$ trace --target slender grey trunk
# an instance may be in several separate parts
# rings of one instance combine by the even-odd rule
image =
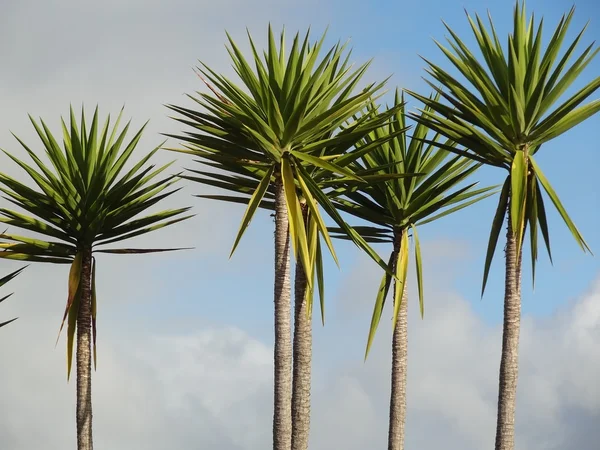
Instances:
[[[520,326],[521,304],[521,264],[522,250],[517,259],[517,242],[512,230],[510,212],[508,216],[507,242],[505,252],[506,262],[504,310],[503,338],[499,380],[498,409],[495,450],[514,450],[514,431],[518,369],[518,353]]]
[[[282,181],[278,179],[275,186],[275,269],[274,300],[275,339],[274,350],[274,405],[273,428],[273,450],[291,450],[292,421],[291,416],[292,374],[291,308],[289,224]]]
[[[91,382],[91,329],[92,315],[91,292],[91,278],[92,252],[89,247],[83,250],[80,280],[81,295],[76,324],[77,332],[77,348],[76,352],[77,378],[76,409],[77,431],[77,450],[93,450],[92,427],[92,405]]]
[[[402,289],[401,303],[397,318],[396,327],[393,332],[392,353],[391,391],[390,402],[389,425],[388,442],[388,450],[403,450],[405,437],[406,405],[407,365],[408,334],[407,295],[406,282],[403,287],[396,281],[393,290]],[[394,268],[398,263],[401,234],[397,233],[395,237],[394,246]]]
[[[295,315],[293,345],[293,383],[292,406],[292,450],[307,450],[308,446],[310,426],[311,365],[312,357],[312,315],[309,316],[306,296],[307,290],[307,277],[302,264],[298,258],[296,265],[295,280]],[[303,204],[303,213],[305,224],[307,220],[307,206]]]

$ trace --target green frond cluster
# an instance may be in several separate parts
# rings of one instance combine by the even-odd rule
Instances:
[[[84,251],[115,253],[144,253],[171,250],[167,249],[110,249],[103,246],[129,239],[187,219],[192,215],[183,215],[189,208],[170,209],[138,217],[146,210],[178,190],[170,187],[179,180],[175,175],[159,177],[171,164],[156,167],[148,163],[160,146],[147,153],[129,169],[125,169],[142,135],[145,125],[127,142],[126,137],[130,124],[120,129],[122,110],[113,126],[110,122],[110,115],[100,126],[97,107],[90,124],[86,120],[83,108],[79,124],[71,107],[69,125],[62,119],[62,147],[44,121],[37,122],[29,117],[43,145],[48,162],[44,162],[24,141],[15,136],[35,165],[30,165],[9,153],[5,152],[29,177],[35,188],[0,172],[0,190],[10,202],[26,212],[0,207],[0,222],[44,236],[40,239],[5,232],[0,234],[0,258],[40,262],[72,264],[69,279],[70,290],[63,320],[69,319],[67,353],[69,370],[71,365],[73,339],[80,294],[78,289],[81,267],[81,256]],[[96,333],[95,320],[96,303],[94,290],[92,297],[92,318],[94,338]],[[95,286],[95,274],[91,283]]]
[[[496,186],[475,189],[478,183],[471,183],[463,187],[456,187],[482,165],[451,153],[448,148],[456,148],[456,143],[436,133],[431,138],[429,128],[418,122],[408,139],[409,128],[405,121],[406,110],[403,96],[397,91],[392,109],[396,112],[387,120],[384,127],[374,130],[357,143],[358,149],[377,143],[375,147],[352,164],[353,171],[360,176],[379,177],[379,181],[364,185],[352,184],[341,185],[330,194],[337,208],[374,225],[357,227],[353,228],[370,243],[392,243],[399,251],[394,250],[390,255],[388,265],[394,268],[394,274],[400,286],[404,286],[409,262],[409,231],[413,239],[421,315],[424,313],[422,263],[417,226],[429,223],[468,206],[497,192]],[[367,345],[367,355],[379,323],[392,280],[392,274],[384,273],[376,298]],[[396,288],[394,299],[393,327],[395,327],[403,289]],[[335,238],[348,239],[342,228],[332,228]],[[431,98],[436,101],[440,95],[436,95]],[[371,105],[370,112],[377,107]],[[431,111],[426,107],[425,114]]]
[[[368,180],[360,179],[348,167],[362,154],[353,151],[356,142],[380,126],[393,112],[363,115],[360,119],[347,123],[375,99],[384,83],[370,84],[356,94],[356,89],[369,64],[364,64],[355,69],[349,64],[350,52],[346,52],[346,45],[339,43],[320,56],[326,35],[314,44],[310,42],[308,32],[302,40],[298,34],[294,38],[290,51],[286,52],[284,31],[278,41],[269,27],[268,49],[261,57],[249,34],[252,59],[249,63],[229,36],[229,52],[241,86],[203,65],[198,72],[212,92],[189,96],[201,106],[202,111],[171,105],[170,109],[179,114],[175,119],[193,129],[175,137],[185,142],[185,148],[174,150],[195,155],[207,170],[191,170],[183,178],[231,191],[235,195],[200,195],[202,197],[248,205],[232,250],[232,254],[258,207],[273,209],[276,189],[283,189],[289,214],[291,238],[295,255],[304,265],[312,295],[314,270],[322,270],[320,245],[322,238],[335,259],[335,251],[319,209],[321,208],[349,233],[354,242],[369,253],[383,268],[387,266],[357,232],[348,227],[323,191],[321,180],[346,179],[365,184]],[[301,210],[302,203],[308,207],[308,221],[305,226]]]
[[[440,49],[465,80],[461,82],[439,66],[429,61],[427,71],[434,81],[427,81],[445,101],[435,98],[428,98],[413,92],[408,93],[424,103],[430,109],[408,114],[414,119],[468,149],[467,151],[454,149],[449,150],[483,164],[505,168],[509,173],[504,184],[493,223],[484,269],[483,293],[502,224],[508,210],[512,229],[517,239],[517,247],[520,252],[525,231],[529,228],[531,244],[532,268],[535,280],[535,267],[538,251],[538,224],[551,260],[549,233],[542,190],[547,194],[577,242],[584,251],[591,250],[568,214],[534,157],[543,144],[560,135],[600,111],[600,98],[583,105],[583,102],[600,88],[600,76],[561,102],[565,93],[600,50],[592,43],[570,64],[585,30],[585,26],[561,56],[560,51],[574,12],[574,8],[561,19],[545,49],[542,43],[543,19],[536,24],[534,16],[528,19],[524,4],[516,3],[514,14],[513,32],[509,36],[507,46],[503,48],[490,17],[488,30],[479,16],[467,17],[483,58],[478,59],[447,24],[449,48],[437,43]]]

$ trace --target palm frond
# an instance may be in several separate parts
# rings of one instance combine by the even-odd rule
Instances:
[[[37,121],[29,116],[42,145],[48,164],[21,139],[17,139],[35,165],[30,165],[10,153],[5,152],[28,176],[29,184],[0,173],[0,189],[9,201],[25,212],[0,208],[0,222],[37,234],[39,239],[7,233],[0,234],[0,258],[71,265],[71,280],[78,280],[80,269],[77,262],[83,249],[102,251],[102,245],[124,240],[188,219],[191,215],[184,215],[190,208],[181,208],[152,213],[140,218],[136,218],[153,205],[173,194],[177,189],[166,190],[180,179],[173,176],[160,176],[171,163],[157,168],[148,163],[160,146],[153,149],[136,161],[131,158],[141,138],[145,125],[127,142],[126,137],[130,125],[119,128],[121,113],[114,125],[110,125],[110,115],[100,127],[98,107],[89,122],[83,109],[79,121],[71,107],[68,124],[62,119],[62,147],[43,120]],[[70,367],[78,297],[71,286],[63,321],[69,317],[67,353]],[[118,253],[161,251],[165,249],[125,250]],[[94,343],[96,302],[94,293],[93,305]]]
[[[357,142],[382,125],[394,111],[360,116],[361,111],[377,99],[385,82],[370,84],[362,89],[356,89],[370,63],[366,63],[354,68],[349,64],[349,52],[346,44],[338,43],[325,51],[325,33],[312,45],[308,31],[304,37],[295,34],[289,51],[285,51],[285,30],[277,40],[270,26],[267,34],[268,46],[262,57],[249,33],[250,52],[248,58],[229,35],[227,49],[237,76],[237,82],[216,72],[202,62],[197,69],[198,75],[209,90],[188,96],[197,104],[198,109],[173,105],[166,106],[175,113],[174,119],[187,128],[182,134],[173,136],[180,140],[182,147],[168,149],[194,155],[199,163],[212,170],[189,170],[182,176],[189,180],[228,191],[233,195],[199,195],[203,197],[248,205],[232,247],[234,251],[258,208],[272,209],[276,186],[283,186],[290,222],[291,240],[295,256],[305,267],[308,283],[313,289],[313,276],[322,264],[310,251],[319,249],[322,239],[335,260],[335,252],[320,211],[324,210],[342,229],[346,225],[322,190],[327,187],[320,181],[346,179],[361,183],[366,182],[355,175],[350,163],[360,155],[352,156]],[[347,229],[348,236],[386,270],[390,271],[386,264],[359,234]],[[300,213],[300,204],[305,204],[310,211],[306,225]],[[316,230],[316,235],[308,236],[310,229]]]
[[[574,7],[560,20],[545,48],[542,44],[543,34],[543,19],[536,23],[533,15],[528,19],[524,2],[517,1],[514,12],[514,27],[508,39],[507,47],[503,49],[490,16],[489,29],[479,16],[467,16],[481,56],[474,55],[454,31],[446,25],[449,34],[448,47],[438,43],[439,48],[461,76],[461,81],[436,64],[426,59],[428,73],[441,96],[428,98],[411,91],[407,92],[423,103],[428,111],[408,113],[413,119],[463,146],[465,150],[439,145],[447,150],[483,164],[505,168],[508,172],[504,192],[495,215],[490,240],[485,265],[483,287],[485,286],[501,223],[508,207],[512,228],[520,252],[526,230],[529,228],[533,274],[537,255],[537,228],[539,224],[550,256],[550,247],[545,202],[541,187],[554,205],[577,242],[584,251],[591,251],[534,158],[544,144],[564,133],[600,111],[600,98],[584,104],[600,87],[599,75],[565,99],[563,94],[574,88],[575,81],[600,50],[592,43],[576,57],[576,51],[586,28],[582,29],[560,55],[574,12]]]

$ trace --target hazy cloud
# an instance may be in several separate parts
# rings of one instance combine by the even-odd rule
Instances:
[[[236,327],[211,325],[199,314],[195,332],[139,328],[135,315],[119,316],[125,305],[118,303],[156,291],[156,279],[137,270],[130,270],[126,281],[105,288],[99,344],[99,367],[94,379],[95,434],[98,446],[117,450],[140,446],[149,449],[204,447],[249,450],[265,449],[270,445],[272,404],[272,346]],[[487,325],[475,314],[469,303],[450,290],[429,289],[427,316],[422,322],[413,306],[410,320],[408,419],[407,446],[433,450],[441,446],[477,450],[493,444],[501,327]],[[562,449],[575,444],[582,450],[595,449],[599,437],[596,425],[600,417],[600,393],[596,381],[600,374],[600,279],[588,291],[549,318],[524,317],[521,342],[517,448],[535,450]],[[50,450],[72,445],[74,434],[74,383],[65,383],[64,340],[53,350],[62,298],[44,298],[42,292],[64,292],[65,277],[57,276],[62,268],[36,268],[13,285],[26,303],[14,301],[5,313],[19,312],[19,321],[1,331],[0,344],[2,359],[0,395],[3,406],[0,434],[4,449],[25,450],[41,445]],[[338,351],[334,365],[326,366],[316,362],[313,392],[312,450],[326,450],[338,445],[350,450],[385,447],[389,385],[389,324],[384,320],[367,363]],[[316,354],[350,344],[315,341]],[[126,269],[119,260],[106,269],[105,276],[114,279]],[[349,288],[358,286],[357,278],[347,277]],[[373,283],[378,278],[375,272],[361,282]],[[442,257],[438,264],[450,265],[453,257]]]

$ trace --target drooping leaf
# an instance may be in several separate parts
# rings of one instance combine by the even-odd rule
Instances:
[[[289,158],[283,158],[281,168],[281,178],[282,180],[289,220],[290,236],[294,253],[297,259],[302,262],[310,288],[313,286],[310,282],[312,271],[312,267],[309,254],[306,229],[305,228],[301,206],[296,189],[292,167]]]
[[[365,354],[365,360],[366,360],[372,345],[374,337],[380,321],[384,305],[389,292],[390,284],[391,286],[392,276],[388,273],[384,271],[377,293],[368,336]],[[392,252],[388,262],[388,267],[393,267],[397,264],[398,256],[395,252]]]
[[[519,255],[522,244],[526,215],[526,203],[528,187],[527,185],[528,177],[528,162],[527,157],[523,151],[517,151],[513,159],[510,178],[511,182],[510,201],[510,214],[513,233],[516,237],[517,253],[516,259],[519,260]]]
[[[248,203],[248,207],[245,212],[237,235],[230,253],[230,257],[232,256],[254,214],[258,208],[271,182],[271,178],[273,174],[273,166],[267,172],[250,198]]]
[[[82,261],[83,255],[82,251],[78,251],[71,265],[69,273],[68,286],[68,296],[67,301],[60,328],[58,334],[57,339],[57,343],[59,338],[66,319],[72,307],[76,297],[79,288],[81,275]]]
[[[73,351],[75,339],[75,335],[77,319],[78,314],[80,305],[81,295],[81,291],[78,287],[72,302],[68,310],[67,342],[67,381],[70,381],[70,376],[72,364]]]
[[[400,309],[403,298],[403,293],[405,289],[407,276],[409,253],[409,240],[407,231],[403,231],[400,240],[400,244],[398,260],[397,260],[395,273],[396,277],[394,293],[394,310],[392,320],[392,329],[395,330]]]
[[[556,208],[575,239],[584,252],[587,251],[592,253],[590,248],[577,228],[567,213],[564,207],[560,201],[556,193],[543,173],[533,158],[530,158],[530,162],[536,175],[537,179],[548,195]]]
[[[417,284],[418,288],[419,300],[420,312],[422,319],[424,316],[424,305],[423,282],[422,259],[421,255],[420,242],[419,240],[416,226],[412,225],[411,229],[414,241],[415,250],[415,261]]]
[[[481,295],[483,296],[489,275],[489,272],[497,244],[500,232],[507,212],[510,195],[511,180],[509,175],[506,179],[500,195],[498,204],[492,224],[490,235],[487,248],[484,270]]]

